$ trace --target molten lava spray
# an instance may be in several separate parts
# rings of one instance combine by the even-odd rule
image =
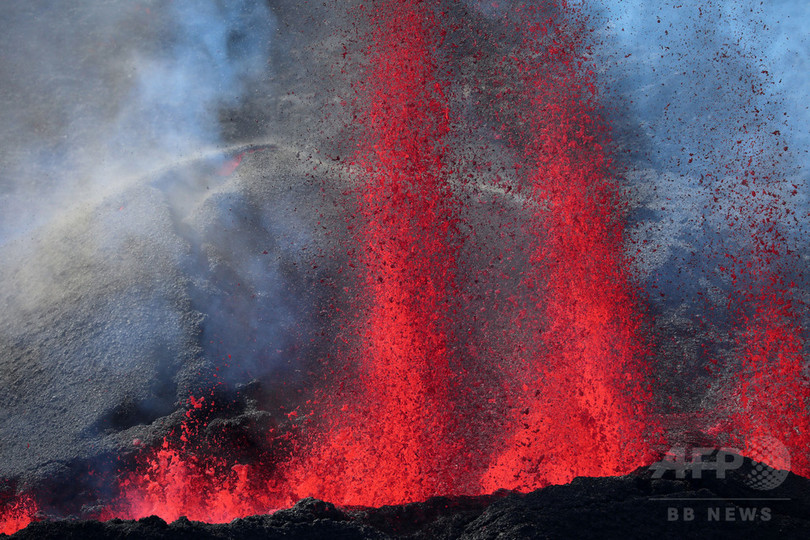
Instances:
[[[628,262],[623,254],[623,223],[618,188],[610,171],[607,130],[600,115],[592,73],[585,59],[587,49],[580,15],[563,1],[556,6],[555,14],[528,7],[524,14],[523,45],[514,58],[528,102],[522,117],[529,131],[522,162],[537,209],[533,231],[536,242],[525,284],[537,292],[531,296],[543,318],[535,333],[538,347],[535,354],[525,359],[528,378],[506,447],[491,467],[484,484],[486,492],[501,488],[531,490],[552,483],[565,483],[579,475],[599,476],[626,473],[651,457],[645,434],[656,431],[647,413],[652,393],[644,386],[646,349],[641,334],[638,304],[627,272]]]
[[[236,462],[203,445],[201,431],[210,420],[209,415],[214,403],[203,397],[190,399],[188,412],[178,434],[172,434],[165,439],[161,447],[146,456],[133,473],[125,473],[120,483],[121,494],[117,503],[103,512],[99,519],[125,518],[138,519],[155,514],[170,522],[184,515],[192,520],[214,523],[226,523],[236,518],[265,513],[291,505],[296,501],[284,496],[285,490],[278,487],[270,474],[273,463],[246,464]]]
[[[28,496],[23,496],[14,501],[0,507],[0,534],[6,534],[10,535],[24,528],[34,520],[34,517],[38,510],[38,507],[35,500]]]
[[[127,499],[138,517],[152,511],[175,517],[183,513],[194,516],[210,505],[220,519],[257,510],[256,503],[269,509],[310,495],[344,505],[382,505],[423,500],[433,495],[477,494],[503,488],[529,490],[584,474],[605,475],[626,472],[648,458],[648,442],[638,434],[652,430],[644,405],[651,395],[644,389],[643,346],[636,300],[625,270],[619,200],[610,174],[606,132],[600,118],[591,75],[583,67],[578,16],[563,3],[554,18],[542,19],[531,9],[519,31],[526,37],[516,58],[527,100],[522,113],[530,134],[522,162],[537,210],[532,224],[536,250],[525,278],[527,287],[546,283],[530,297],[539,352],[525,359],[524,373],[510,375],[525,381],[510,399],[516,415],[502,423],[504,444],[491,443],[473,456],[467,414],[475,409],[460,384],[459,359],[454,358],[450,300],[459,294],[456,263],[461,244],[457,199],[451,184],[456,175],[445,162],[451,123],[447,84],[438,66],[444,33],[430,4],[389,0],[373,3],[367,49],[369,65],[364,84],[359,87],[361,135],[352,169],[358,178],[355,249],[359,293],[345,325],[354,336],[338,361],[327,366],[337,373],[319,396],[293,454],[270,471],[190,458],[166,443],[150,461],[146,471],[127,479]],[[248,497],[250,478],[273,478],[253,483],[263,488],[261,498]],[[218,489],[211,482],[221,475]]]
[[[726,254],[722,269],[731,277],[732,293],[729,304],[736,318],[735,329],[741,365],[736,372],[736,386],[729,389],[729,399],[735,406],[729,426],[732,438],[743,451],[756,446],[759,438],[772,437],[784,444],[790,454],[790,462],[776,461],[770,464],[806,476],[810,475],[810,382],[806,372],[805,341],[799,313],[802,303],[796,296],[797,284],[791,280],[799,278],[790,270],[799,267],[797,253],[790,248],[792,242],[784,235],[796,211],[788,203],[791,191],[790,184],[780,177],[778,156],[766,150],[768,138],[774,135],[765,131],[756,110],[740,129],[736,160],[727,164],[728,178],[717,192],[727,205],[726,215],[739,246],[737,251]]]
[[[787,469],[806,477],[810,475],[810,418],[806,412],[810,403],[810,384],[805,369],[804,342],[796,311],[796,303],[791,297],[790,286],[767,264],[749,273],[750,281],[744,286],[752,289],[742,291],[739,297],[742,353],[742,368],[738,374],[739,410],[732,416],[732,425],[744,452],[749,453],[760,437],[773,437],[784,444],[791,456],[789,463],[774,452],[768,465],[782,469]],[[749,270],[746,264],[742,271]]]
[[[456,416],[448,396],[455,391],[450,367],[448,298],[456,294],[454,276],[458,246],[456,205],[444,159],[450,112],[436,61],[441,29],[429,3],[391,0],[373,3],[368,50],[369,69],[364,87],[360,91],[367,106],[361,110],[363,133],[354,167],[360,172],[359,217],[356,253],[362,274],[355,321],[348,322],[358,328],[353,381],[346,384],[344,391],[325,401],[340,412],[324,420],[324,431],[302,465],[306,472],[298,485],[299,496],[311,495],[341,504],[377,505],[417,501],[439,493],[457,493],[464,482],[459,458],[464,443],[456,438]]]

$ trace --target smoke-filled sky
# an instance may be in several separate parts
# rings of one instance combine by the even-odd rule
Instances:
[[[4,164],[0,179],[0,239],[2,243],[74,206],[126,188],[145,174],[215,146],[220,142],[219,114],[222,109],[238,106],[247,85],[266,76],[276,21],[266,5],[259,2],[178,1],[107,2],[83,1],[63,5],[45,1],[5,2],[0,7],[2,61],[0,66],[3,89],[0,106],[0,158]]]
[[[647,2],[626,0],[593,4],[580,2],[591,14],[597,36],[593,54],[616,134],[628,171],[626,176],[639,212],[632,216],[630,238],[648,242],[635,262],[647,285],[666,287],[670,302],[678,302],[696,293],[696,284],[714,272],[714,264],[701,249],[723,252],[724,237],[728,232],[724,215],[713,203],[715,189],[722,189],[729,200],[739,196],[731,188],[745,160],[753,156],[756,162],[770,162],[759,174],[785,180],[789,192],[795,183],[799,191],[784,198],[798,213],[782,232],[802,251],[808,215],[807,178],[810,165],[810,126],[807,22],[810,10],[805,2]]]
[[[302,320],[289,305],[290,284],[279,280],[279,267],[288,243],[305,243],[309,233],[297,227],[296,217],[278,221],[274,209],[285,204],[280,196],[269,203],[251,200],[238,175],[216,172],[234,152],[224,147],[254,140],[226,140],[221,129],[255,95],[272,98],[268,85],[277,21],[267,2],[170,1],[108,2],[85,0],[67,3],[44,1],[0,2],[0,277],[0,341],[3,388],[0,398],[2,472],[8,474],[67,453],[89,449],[82,439],[121,423],[139,422],[171,412],[185,376],[205,378],[216,355],[244,353],[246,370],[289,346],[283,330]],[[255,115],[251,137],[262,131],[269,112]],[[247,214],[263,219],[252,231],[241,229]],[[273,177],[262,189],[271,190],[282,181]],[[30,431],[32,442],[12,434]],[[54,429],[49,418],[60,417],[60,429]],[[212,348],[200,351],[200,342]]]
[[[2,161],[0,237],[3,241],[96,192],[114,190],[121,183],[219,143],[219,113],[227,107],[236,107],[247,84],[271,74],[270,51],[277,23],[265,4],[257,2],[78,2],[67,7],[37,1],[2,3],[2,91],[0,140]],[[698,160],[688,167],[683,156],[710,146],[723,146],[724,125],[740,106],[732,70],[763,66],[762,72],[747,74],[766,84],[760,100],[764,115],[772,114],[798,165],[808,165],[808,83],[806,23],[810,9],[805,2],[783,0],[775,2],[645,2],[629,0],[581,5],[594,11],[594,22],[604,37],[593,52],[606,71],[606,81],[650,138],[638,144],[656,164],[679,174],[701,173],[713,165]],[[509,8],[509,2],[472,3],[493,18]],[[718,66],[716,55],[724,51],[734,56],[742,51],[750,61],[734,66],[734,57]]]
[[[807,65],[808,36],[807,25],[810,8],[805,2],[785,0],[770,2],[646,2],[627,0],[599,3],[609,45],[608,51],[595,50],[598,58],[605,53],[627,58],[616,82],[622,87],[632,90],[633,107],[661,145],[667,145],[666,134],[682,140],[687,136],[695,137],[699,133],[684,133],[684,129],[693,126],[688,117],[684,126],[670,109],[663,118],[655,113],[659,102],[665,100],[680,111],[702,112],[700,120],[708,133],[713,123],[731,112],[727,109],[734,104],[736,85],[734,70],[759,70],[751,75],[767,84],[759,101],[766,113],[779,113],[775,121],[783,126],[781,132],[795,144],[795,156],[805,164],[808,159],[807,143],[809,114],[806,99],[810,87]],[[726,54],[720,63],[717,53]]]

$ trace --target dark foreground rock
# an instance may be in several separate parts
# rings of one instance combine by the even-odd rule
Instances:
[[[432,498],[426,502],[370,509],[364,508],[338,509],[332,504],[313,499],[302,500],[292,508],[268,515],[238,519],[229,524],[214,525],[192,522],[182,518],[170,524],[154,516],[136,521],[113,520],[105,523],[89,521],[36,522],[12,537],[16,539],[67,538],[97,539],[137,538],[141,539],[328,538],[493,539],[548,538],[806,538],[810,532],[810,481],[792,474],[777,488],[765,492],[751,489],[746,482],[751,464],[747,462],[743,468],[729,473],[726,478],[678,479],[671,470],[662,478],[654,478],[652,471],[641,469],[624,477],[578,478],[566,485],[549,487],[526,495],[503,492],[483,497]]]

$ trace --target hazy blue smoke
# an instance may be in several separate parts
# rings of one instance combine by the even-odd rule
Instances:
[[[240,229],[245,217],[233,218],[234,200],[248,200],[238,174],[218,175],[212,160],[221,145],[222,120],[265,84],[271,71],[268,62],[276,20],[263,0],[80,0],[69,2],[37,0],[0,2],[0,306],[0,432],[9,435],[0,452],[4,470],[22,470],[64,458],[66,447],[81,453],[102,448],[88,438],[110,435],[104,444],[115,445],[115,433],[170,413],[213,370],[214,354],[201,343],[201,335],[223,342],[226,329],[235,331],[223,347],[239,361],[258,363],[256,349],[283,348],[283,327],[292,316],[280,295],[280,275],[259,256],[274,247],[267,232]],[[228,345],[242,342],[247,328],[260,346],[237,349]],[[249,294],[232,294],[234,289],[249,289]]]
[[[609,66],[607,75],[613,91],[624,94],[624,103],[641,125],[644,133],[654,141],[646,150],[651,160],[686,173],[704,172],[712,167],[711,161],[702,158],[714,152],[720,155],[732,144],[729,129],[750,119],[754,107],[777,128],[788,142],[796,164],[806,168],[810,163],[807,146],[810,114],[805,98],[810,92],[810,72],[807,68],[810,8],[805,2],[786,0],[763,3],[746,0],[731,2],[645,2],[638,0],[599,2],[599,19],[603,25],[604,46],[595,48],[598,59]],[[764,93],[759,96],[752,95],[751,82],[763,84]],[[693,162],[688,164],[689,153],[695,154]]]
[[[169,22],[160,30],[149,50],[134,50],[131,59],[135,72],[136,81],[131,91],[131,105],[122,110],[118,127],[122,143],[127,144],[132,137],[139,137],[149,141],[160,150],[181,154],[202,144],[216,143],[219,135],[217,113],[220,108],[237,104],[248,80],[265,71],[270,40],[275,28],[264,3],[242,1],[230,2],[202,2],[190,0],[178,0],[170,3],[166,9]]]
[[[236,106],[251,82],[264,76],[276,20],[262,1],[239,0],[105,2],[82,0],[66,4],[42,1],[0,3],[0,78],[4,87],[0,103],[0,158],[4,164],[0,178],[0,243],[50,219],[54,215],[94,197],[99,198],[131,184],[136,178],[219,141],[219,115],[225,108]]]

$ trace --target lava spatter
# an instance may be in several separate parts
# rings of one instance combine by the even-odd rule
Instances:
[[[13,534],[29,525],[34,520],[38,510],[38,506],[34,498],[24,495],[0,507],[0,534]]]
[[[356,328],[356,343],[351,349],[356,370],[343,395],[326,399],[333,408],[324,422],[324,431],[295,475],[304,475],[296,484],[299,496],[314,496],[342,504],[380,505],[422,500],[438,493],[457,493],[465,483],[461,440],[457,439],[456,416],[448,396],[454,391],[450,359],[448,301],[454,294],[457,249],[460,241],[456,228],[457,210],[444,157],[450,119],[446,91],[437,62],[441,25],[429,3],[392,0],[370,3],[369,67],[362,88],[361,131],[354,166],[359,172],[357,252],[362,273],[352,328]]]
[[[209,438],[211,399],[192,399],[184,422],[157,447],[140,449],[135,468],[119,473],[118,497],[99,517],[140,518],[151,514],[217,523],[287,507],[309,495],[337,504],[377,506],[424,500],[436,495],[481,494],[505,488],[525,491],[570,481],[573,477],[623,474],[651,460],[662,432],[650,409],[655,396],[649,385],[646,314],[625,253],[625,208],[611,160],[611,135],[602,112],[589,46],[591,35],[581,11],[569,2],[512,3],[504,21],[495,20],[504,10],[479,7],[487,25],[514,25],[500,66],[490,49],[456,52],[458,65],[481,62],[464,73],[484,73],[495,90],[470,91],[476,80],[459,82],[446,64],[451,32],[440,1],[377,0],[359,3],[353,22],[363,59],[356,67],[352,135],[353,156],[331,160],[348,164],[350,241],[337,259],[357,271],[333,303],[351,307],[332,319],[342,324],[314,385],[310,402],[297,401],[282,432],[267,431],[267,440],[286,439],[285,451],[263,456],[234,457],[234,442]],[[729,255],[740,369],[728,393],[735,407],[730,424],[742,440],[768,434],[782,440],[795,458],[794,470],[808,475],[808,387],[798,301],[786,270],[792,255],[777,223],[784,219],[782,199],[771,189],[770,174],[749,163],[735,178],[748,187],[719,185],[717,197],[733,192],[732,212],[745,248]],[[473,223],[460,223],[463,216],[484,214],[461,180],[469,176],[484,185],[491,170],[481,166],[461,173],[452,145],[466,137],[484,145],[510,145],[501,153],[515,159],[516,192],[526,205],[505,218],[516,229],[501,233],[529,239],[510,276],[474,266],[481,262],[464,250],[479,239]],[[459,102],[470,119],[491,114],[502,131],[485,137],[454,133],[464,123],[453,116]],[[0,532],[24,527],[37,513],[35,501],[24,499],[3,509]],[[483,276],[474,292],[487,309],[464,315],[469,283]],[[456,332],[474,327],[481,346],[465,344]],[[514,187],[498,178],[489,188],[501,198]],[[234,173],[244,154],[238,154],[219,171],[222,176]],[[498,373],[475,381],[476,391],[469,391],[470,373]],[[497,41],[495,36],[458,47],[472,49]],[[477,109],[481,95],[491,100],[485,113]],[[487,328],[517,328],[496,335]],[[508,249],[496,244],[486,254]],[[503,317],[489,327],[487,318]]]
[[[615,179],[611,176],[608,133],[600,113],[591,66],[586,60],[587,45],[581,13],[561,1],[548,11],[526,6],[522,25],[523,49],[511,59],[520,71],[527,103],[522,118],[527,127],[521,165],[536,202],[533,229],[535,239],[534,254],[526,278],[527,285],[545,283],[541,291],[529,294],[542,320],[535,329],[536,349],[525,360],[525,383],[503,452],[495,458],[485,480],[486,489],[510,488],[528,491],[549,484],[565,483],[580,475],[601,476],[628,472],[650,458],[650,439],[657,431],[648,414],[651,391],[644,385],[647,351],[643,340],[638,300],[631,283],[623,250],[622,208]]]
[[[184,516],[192,520],[214,523],[227,523],[238,517],[267,513],[292,505],[295,501],[289,498],[289,492],[277,485],[272,475],[274,462],[241,463],[228,457],[228,448],[212,449],[203,442],[202,431],[209,422],[213,403],[204,397],[198,399],[191,397],[189,407],[178,433],[172,433],[164,439],[160,447],[145,452],[134,470],[125,473],[119,484],[119,494],[117,502],[103,512],[101,519],[121,518],[138,519],[153,515],[172,521]]]

